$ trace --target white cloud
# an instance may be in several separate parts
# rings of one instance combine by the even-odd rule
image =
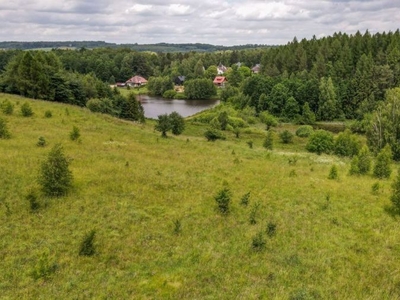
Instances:
[[[332,34],[339,31],[351,34],[358,30],[362,32],[368,29],[371,33],[396,30],[400,24],[398,14],[400,3],[396,0],[242,0],[223,0],[219,2],[212,0],[95,0],[65,0],[61,2],[50,0],[15,0],[11,1],[0,1],[0,40],[87,40],[91,39],[122,43],[149,43],[166,42],[177,43],[196,42],[229,45],[250,43],[267,44],[285,44],[295,36],[299,39]]]

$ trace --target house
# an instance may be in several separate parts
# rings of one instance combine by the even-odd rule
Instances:
[[[178,76],[176,77],[175,77],[174,81],[175,85],[183,85],[186,78],[185,76]]]
[[[257,64],[251,69],[252,73],[257,74],[260,72],[261,66],[260,64]]]
[[[217,74],[220,75],[224,74],[228,69],[228,68],[220,63],[219,64],[217,67]]]
[[[131,87],[139,87],[147,84],[148,81],[144,78],[141,76],[135,76],[126,81],[126,85],[130,86]]]
[[[213,81],[214,85],[218,86],[219,87],[224,87],[226,82],[227,82],[227,81],[226,77],[222,76],[216,76],[214,80]]]

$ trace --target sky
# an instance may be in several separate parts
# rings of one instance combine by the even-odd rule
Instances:
[[[327,0],[323,1],[311,0],[207,0],[79,0],[0,0],[0,41],[73,41],[94,40],[122,44],[127,43],[150,44],[163,42],[170,43],[204,43],[229,46],[233,45],[256,44],[276,45],[289,43],[295,36],[299,40],[304,38],[311,39],[314,35],[318,38],[331,35],[335,32],[354,34],[359,30],[362,34],[368,29],[370,33],[396,31],[400,26],[400,0]]]

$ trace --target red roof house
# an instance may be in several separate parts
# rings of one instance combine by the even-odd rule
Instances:
[[[126,84],[130,86],[137,87],[147,84],[148,81],[144,78],[141,76],[135,76],[126,81]]]
[[[222,76],[216,76],[214,80],[213,79],[213,83],[219,87],[221,87],[225,86],[225,84],[227,81],[226,77]]]

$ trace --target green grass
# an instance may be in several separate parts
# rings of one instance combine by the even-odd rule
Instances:
[[[12,139],[0,140],[0,290],[2,299],[396,299],[400,297],[399,220],[384,212],[389,203],[391,180],[379,181],[379,193],[370,192],[377,180],[369,176],[348,177],[349,160],[325,155],[318,156],[304,151],[305,139],[294,137],[294,144],[282,145],[276,136],[274,151],[268,152],[262,146],[264,135],[259,128],[243,132],[238,140],[228,131],[226,141],[207,142],[203,136],[206,126],[188,124],[184,135],[163,139],[154,129],[154,121],[147,121],[144,125],[123,121],[82,108],[0,94],[0,102],[7,98],[16,106],[12,116],[0,114],[7,122]],[[63,144],[65,154],[72,159],[70,167],[74,177],[74,187],[68,196],[60,198],[39,197],[40,209],[32,214],[26,195],[32,188],[37,190],[36,181],[40,164],[55,143]],[[230,212],[226,217],[217,212],[214,196],[225,186],[232,192]],[[95,256],[79,256],[82,240],[91,230],[95,230]],[[265,249],[257,252],[252,249],[253,239],[259,231],[264,231]],[[28,118],[20,116],[20,106],[27,100],[35,113]],[[74,125],[80,129],[80,141],[71,141],[69,135]],[[339,179],[328,180],[329,170],[333,164],[337,165]],[[249,221],[251,209],[255,203],[259,203],[254,226]],[[276,224],[276,235],[270,238],[266,232],[268,223]],[[251,191],[248,207],[240,205],[241,196]],[[38,279],[34,275],[44,265],[49,274]],[[44,147],[35,146],[41,135],[49,143]],[[295,127],[281,126],[276,131],[288,129],[294,132]],[[179,235],[175,231],[177,219],[181,225]],[[43,117],[47,109],[53,113],[51,118]],[[298,162],[289,164],[289,159],[295,156]],[[253,140],[253,150],[246,144]]]

